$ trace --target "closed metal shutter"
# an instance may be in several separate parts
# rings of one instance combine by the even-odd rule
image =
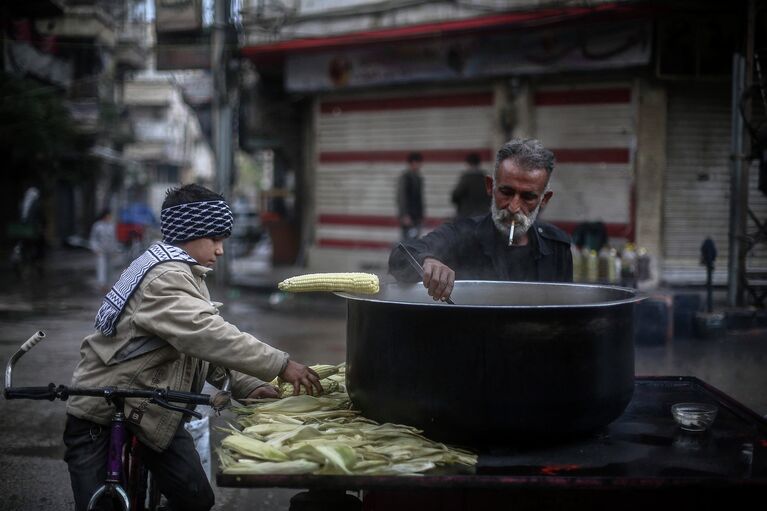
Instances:
[[[705,268],[700,263],[700,246],[707,237],[711,237],[717,247],[718,255],[715,265],[714,282],[721,285],[727,282],[730,185],[731,100],[729,87],[725,85],[717,87],[670,87],[668,96],[667,165],[663,213],[664,243],[663,278],[668,284],[705,283]],[[758,174],[754,166],[750,173],[749,205],[761,223],[767,220],[767,200],[757,188]],[[747,256],[747,269],[760,269],[767,267],[764,246],[758,246]],[[749,232],[755,229],[753,222],[749,220]]]
[[[453,215],[455,210],[449,199],[469,152],[479,152],[485,168],[491,167],[495,102],[492,90],[433,91],[386,96],[349,96],[320,99],[316,124],[316,211],[314,244],[310,249],[309,266],[325,270],[343,264],[343,270],[384,267],[390,248],[401,238],[396,208],[396,181],[405,167],[407,154],[413,151],[422,152],[427,231]]]
[[[537,138],[555,154],[557,161],[550,185],[555,194],[541,217],[571,232],[578,223],[588,221],[601,221],[605,223],[610,237],[633,240],[634,230],[632,197],[636,107],[632,85],[627,83],[600,83],[537,88],[534,94],[534,122]]]

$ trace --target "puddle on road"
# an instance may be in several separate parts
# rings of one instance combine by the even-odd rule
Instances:
[[[39,446],[30,446],[16,447],[6,450],[4,454],[19,456],[55,459],[59,460],[63,458],[65,451],[65,446],[63,445]]]
[[[51,315],[62,314],[89,310],[93,308],[92,304],[73,303],[64,301],[44,301],[31,303],[20,301],[16,302],[4,301],[0,301],[0,318],[5,319],[16,319],[21,320],[42,314]]]

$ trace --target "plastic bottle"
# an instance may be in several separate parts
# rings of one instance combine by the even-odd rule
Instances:
[[[628,287],[636,287],[636,252],[633,243],[627,243],[624,248],[622,254],[621,284]]]
[[[573,282],[583,282],[583,257],[581,251],[574,244],[571,248],[573,263]]]
[[[597,252],[597,281],[603,283],[601,282],[606,282],[607,271],[606,262],[606,253],[604,247]]]
[[[613,248],[611,252],[613,258],[612,263],[612,272],[611,270],[612,279],[610,282],[615,284],[619,284],[620,282],[622,270],[622,260],[617,250]]]
[[[599,275],[598,271],[599,267],[599,259],[596,250],[588,250],[587,257],[585,262],[586,276],[585,280],[588,282],[597,282]]]
[[[646,249],[642,247],[637,248],[636,271],[636,276],[638,281],[648,280],[651,278],[650,263],[650,257]]]

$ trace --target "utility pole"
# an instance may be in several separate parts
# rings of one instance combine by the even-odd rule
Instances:
[[[743,189],[747,195],[748,185],[747,175],[743,175],[742,155],[743,123],[739,109],[739,103],[744,88],[745,74],[744,70],[745,66],[743,55],[735,53],[733,57],[731,128],[730,183],[730,196],[728,272],[728,283],[727,304],[732,308],[743,304],[743,291],[744,269],[741,263],[744,259],[743,241],[745,233],[745,220],[747,204],[743,204],[742,199],[744,194]]]
[[[228,40],[227,35],[231,21],[230,0],[214,0],[214,19],[212,31],[211,52],[211,70],[213,77],[213,94],[212,119],[213,141],[216,166],[216,184],[218,191],[230,200],[233,153],[233,143],[232,134],[233,130],[232,113],[233,109],[229,93],[228,72],[230,63],[231,49],[227,47]],[[224,257],[217,262],[216,283],[220,285],[227,285],[230,280],[230,252],[225,250]]]
[[[727,298],[728,306],[733,307],[744,305],[745,288],[747,284],[746,263],[746,255],[747,249],[746,238],[749,195],[749,169],[751,161],[746,155],[750,154],[750,139],[744,136],[745,124],[750,121],[751,105],[749,100],[743,107],[745,118],[740,111],[742,94],[751,88],[753,80],[755,23],[756,13],[756,0],[749,0],[744,49],[745,57],[737,52],[733,55],[731,138],[731,153],[730,166],[731,174],[728,273],[728,289]]]

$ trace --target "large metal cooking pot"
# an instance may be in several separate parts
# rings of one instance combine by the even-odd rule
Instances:
[[[633,336],[634,306],[640,299],[635,290],[610,286],[571,284],[457,281],[452,296],[456,306],[432,301],[422,284],[386,284],[376,296],[339,293],[348,303],[347,342],[347,387],[353,403],[367,417],[382,422],[394,422],[417,426],[433,439],[470,445],[502,445],[533,437],[551,438],[592,432],[617,418],[629,403],[634,389],[634,359]]]

